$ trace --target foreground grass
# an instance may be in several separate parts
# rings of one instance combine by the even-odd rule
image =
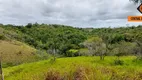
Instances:
[[[115,65],[114,63],[114,59],[115,61],[116,57],[106,57],[104,61],[100,61],[99,58],[100,57],[82,57],[64,58],[59,58],[54,62],[53,62],[50,60],[46,60],[38,62],[23,64],[18,66],[6,68],[3,69],[4,73],[5,80],[62,80],[60,79],[69,80],[141,80],[142,78],[142,62],[140,61],[132,61],[136,58],[133,56],[129,56],[125,57],[121,57],[121,60],[125,61],[123,65]]]

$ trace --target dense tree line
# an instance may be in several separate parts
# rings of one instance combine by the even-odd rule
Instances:
[[[118,56],[127,55],[136,55],[139,57],[141,57],[142,53],[142,27],[141,25],[137,26],[126,27],[114,28],[77,28],[69,26],[52,24],[53,25],[41,24],[37,24],[39,23],[32,24],[30,23],[25,26],[7,25],[0,24],[1,33],[3,28],[5,30],[1,35],[0,33],[0,39],[15,39],[19,41],[24,42],[36,48],[37,49],[41,49],[46,51],[47,53],[58,54],[66,56],[82,56],[80,55],[91,56],[96,55],[100,56],[101,59],[104,59],[104,56],[107,55],[114,55]]]

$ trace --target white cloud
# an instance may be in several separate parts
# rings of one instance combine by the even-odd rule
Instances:
[[[119,26],[123,26],[127,24],[133,25],[142,24],[140,23],[133,23],[127,22],[127,16],[132,15],[141,15],[137,10],[138,5],[133,4],[133,3],[128,0],[84,0],[0,0],[0,23],[9,24],[24,24],[38,22],[38,23],[57,24],[62,24],[74,26],[79,27],[106,27],[110,26],[114,27]]]

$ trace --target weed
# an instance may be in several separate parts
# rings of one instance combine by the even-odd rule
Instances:
[[[46,76],[45,80],[62,80],[62,78],[59,72],[52,69],[48,71]]]

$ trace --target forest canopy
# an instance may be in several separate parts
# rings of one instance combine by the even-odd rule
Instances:
[[[137,26],[124,27],[116,28],[77,28],[69,26],[52,24],[46,25],[48,24],[40,24],[36,23],[34,24],[30,23],[25,26],[7,25],[0,24],[0,39],[3,40],[5,39],[6,40],[14,39],[25,43],[39,50],[43,50],[47,52],[47,54],[51,54],[53,53],[65,56],[70,56],[68,57],[75,56],[79,56],[84,55],[82,56],[99,55],[104,55],[102,56],[109,55],[141,55],[142,47],[142,27],[141,25]]]

